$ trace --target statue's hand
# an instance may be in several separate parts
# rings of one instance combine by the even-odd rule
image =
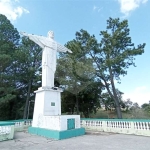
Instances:
[[[25,32],[20,32],[20,34],[24,36],[28,36],[29,35]]]
[[[64,46],[58,43],[57,44],[57,51],[60,52],[67,52],[72,53],[72,51]]]
[[[67,51],[70,53],[72,53],[72,51],[68,49]]]

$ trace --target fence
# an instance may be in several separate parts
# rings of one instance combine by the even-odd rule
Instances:
[[[87,130],[99,131],[108,132],[120,133],[127,134],[133,134],[137,135],[150,136],[150,120],[144,120],[140,119],[136,120],[132,119],[128,120],[130,119],[81,119],[81,126],[83,127]]]
[[[32,125],[32,119],[21,119],[19,120],[11,120],[8,122],[13,122],[14,124],[14,130],[17,131],[21,131],[25,130]]]
[[[140,119],[137,120],[133,119],[81,119],[80,124],[81,122],[81,127],[83,127],[87,130],[96,131],[109,132],[127,134],[133,134],[137,135],[150,136],[150,120],[146,120]],[[26,119],[28,120],[13,120],[5,122],[0,122],[0,141],[6,140],[13,139],[14,133],[14,131],[21,131],[25,130],[30,126],[32,125],[32,120],[30,119]]]
[[[32,120],[30,119],[25,120],[21,119],[23,120],[14,120],[4,121],[0,121],[0,141],[9,140],[14,138],[14,133],[16,130],[16,132],[25,130],[30,126],[32,125]]]
[[[1,120],[0,125],[0,141],[8,140],[13,139],[14,135],[14,123],[10,122],[2,122]]]

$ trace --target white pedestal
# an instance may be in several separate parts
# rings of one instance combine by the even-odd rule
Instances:
[[[36,96],[35,100],[34,115],[41,114],[46,115],[44,116],[55,115],[61,115],[61,92],[63,91],[59,90],[54,90],[47,87],[41,87],[43,88],[39,88],[36,92],[35,90]]]
[[[76,129],[80,128],[80,116],[78,115],[67,115],[51,116],[44,116],[40,115],[37,121],[33,120],[32,127],[35,127],[47,129],[61,131],[68,130],[68,119],[73,119],[75,120],[75,124],[74,128]]]
[[[38,121],[41,115],[42,116],[50,116],[61,115],[61,92],[63,91],[59,90],[54,90],[50,88],[46,87],[42,87],[40,88],[36,91],[34,92],[36,93],[34,109],[33,120],[33,122],[38,122]]]
[[[35,102],[33,118],[32,127],[31,126],[28,130],[29,133],[39,135],[50,138],[59,139],[57,140],[69,138],[77,136],[84,135],[85,133],[85,129],[80,127],[80,115],[61,115],[61,90],[54,90],[48,87],[42,87],[35,91],[36,95]]]
[[[80,128],[80,116],[78,115],[61,115],[61,90],[54,90],[50,88],[46,87],[42,87],[35,91],[35,93],[36,93],[34,110],[32,127],[45,128],[45,129],[56,130],[62,131],[63,130],[67,130],[67,123],[68,119],[74,119],[75,121],[75,129],[78,128]]]

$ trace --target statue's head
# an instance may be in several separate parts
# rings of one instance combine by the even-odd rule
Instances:
[[[54,32],[53,31],[49,31],[47,36],[49,37],[47,38],[51,38],[54,39]]]

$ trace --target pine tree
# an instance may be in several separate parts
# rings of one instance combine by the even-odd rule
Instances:
[[[15,60],[14,59],[14,54],[18,47],[19,43],[19,39],[20,37],[18,32],[11,23],[4,15],[0,14],[0,119],[7,119],[11,118],[11,110],[14,109],[10,106],[11,100],[12,102],[15,98],[16,100],[16,94],[14,78],[13,64]]]

